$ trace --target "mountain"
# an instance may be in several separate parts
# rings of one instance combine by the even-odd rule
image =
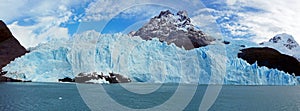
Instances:
[[[160,41],[166,41],[168,44],[173,43],[180,48],[183,47],[187,50],[204,46],[211,44],[211,42],[216,40],[214,38],[206,34],[193,25],[186,11],[178,11],[176,15],[172,13],[168,10],[164,11],[161,11],[161,13],[153,18],[150,19],[150,21],[137,31],[135,32],[130,33],[135,36],[139,36],[143,39],[146,40],[150,40],[153,38],[159,38]]]
[[[0,70],[2,73],[2,68],[8,64],[16,58],[21,56],[25,54],[27,52],[26,50],[12,34],[6,25],[1,19],[0,22]],[[0,81],[7,81],[6,78],[1,76],[0,79]]]
[[[294,40],[293,36],[290,35],[285,33],[281,33],[283,34],[279,34],[270,39],[269,41],[260,43],[260,45],[262,45],[268,47],[273,48],[284,54],[289,55],[294,57],[300,61],[300,47],[298,43]]]

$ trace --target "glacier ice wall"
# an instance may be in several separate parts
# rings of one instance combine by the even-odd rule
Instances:
[[[73,78],[78,74],[82,72],[102,72],[105,74],[112,72],[119,73],[129,77],[138,82],[160,83],[169,82],[193,83],[204,84],[224,84],[255,85],[289,85],[296,84],[297,80],[292,76],[281,71],[264,67],[259,67],[255,64],[251,65],[243,60],[236,57],[241,44],[249,46],[256,44],[240,41],[235,41],[231,40],[231,44],[227,46],[221,45],[211,45],[187,51],[172,44],[168,44],[155,39],[148,41],[143,40],[138,37],[133,37],[121,34],[107,35],[103,35],[93,31],[89,31],[75,36],[70,40],[54,40],[31,49],[31,52],[13,61],[2,69],[9,72],[5,76],[19,79],[46,82],[56,82],[59,78],[69,77]]]

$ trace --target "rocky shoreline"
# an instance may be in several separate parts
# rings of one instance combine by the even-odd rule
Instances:
[[[73,78],[66,77],[62,79],[58,79],[59,82],[67,82],[84,83],[92,83],[90,84],[97,83],[127,83],[131,82],[131,79],[124,76],[120,74],[113,73],[113,72],[108,74],[110,75],[104,75],[101,71],[101,74],[96,73],[98,72],[95,72],[91,73],[81,73],[77,75],[79,76],[76,76],[76,77],[72,79]]]

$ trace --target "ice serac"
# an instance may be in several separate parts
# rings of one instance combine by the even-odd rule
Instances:
[[[281,33],[283,34],[278,34],[269,40],[270,41],[260,43],[260,45],[262,45],[268,47],[273,48],[284,54],[289,55],[294,57],[300,61],[300,48],[299,44],[295,41],[293,36],[285,33]]]
[[[16,58],[21,56],[25,54],[26,52],[26,50],[12,34],[6,25],[1,19],[0,22],[0,72],[2,72],[2,68],[12,61]],[[8,78],[3,77],[1,73],[0,75],[0,81],[8,81]]]
[[[161,41],[166,41],[168,44],[173,43],[177,46],[179,47],[183,47],[187,50],[204,46],[211,44],[212,41],[216,41],[214,40],[216,39],[206,34],[192,24],[187,12],[188,11],[178,11],[176,15],[171,12],[168,10],[164,11],[160,11],[162,12],[157,16],[153,17],[150,21],[137,31],[134,33],[130,33],[135,36],[139,36],[143,39],[145,40],[149,40],[153,38],[157,38]]]
[[[134,82],[163,83],[169,82],[203,84],[224,84],[253,85],[292,85],[297,84],[297,79],[293,76],[281,71],[264,67],[260,67],[256,64],[250,65],[245,61],[236,57],[241,44],[249,46],[254,44],[231,40],[229,45],[210,45],[190,50],[185,50],[173,44],[162,42],[155,38],[151,40],[146,41],[138,37],[133,37],[126,35],[119,34],[109,35],[103,35],[93,31],[88,31],[73,37],[73,39],[67,41],[61,40],[55,40],[45,44],[41,44],[31,50],[31,52],[15,60],[5,67],[4,70],[9,72],[5,76],[26,80],[39,81],[50,81],[54,82],[59,79],[67,77],[74,78],[78,73],[101,72],[107,74],[110,72],[118,73],[130,78]],[[223,51],[226,46],[227,56]]]

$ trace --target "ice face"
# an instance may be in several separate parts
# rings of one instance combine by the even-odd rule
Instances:
[[[118,73],[126,76],[137,82],[159,83],[174,82],[200,84],[224,84],[253,85],[292,85],[297,83],[297,80],[292,76],[281,71],[264,67],[258,67],[257,64],[250,65],[245,61],[236,57],[241,45],[252,46],[256,44],[248,42],[231,40],[229,45],[216,44],[190,50],[186,50],[179,48],[173,44],[169,45],[156,39],[145,41],[138,37],[134,37],[120,34],[108,35],[102,35],[94,31],[89,31],[75,36],[70,40],[54,40],[48,43],[40,45],[31,49],[31,52],[13,61],[3,69],[8,72],[5,76],[19,79],[46,82],[55,82],[59,79],[67,77],[73,78],[78,74],[82,72],[102,72],[105,74],[112,72]]]

